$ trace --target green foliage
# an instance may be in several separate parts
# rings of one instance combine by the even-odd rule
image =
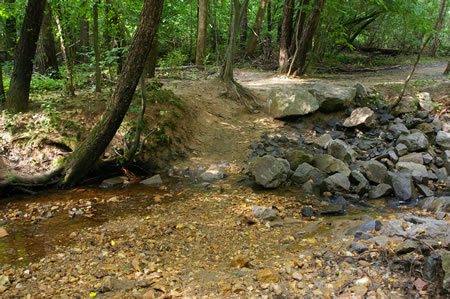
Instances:
[[[61,79],[54,79],[49,76],[44,75],[37,73],[35,73],[32,77],[31,83],[30,86],[30,90],[35,91],[39,91],[43,92],[50,91],[54,91],[63,89],[65,84],[65,80]]]
[[[148,98],[149,102],[157,104],[158,103],[165,105],[170,105],[176,107],[181,110],[184,111],[185,109],[184,105],[180,98],[175,95],[172,90],[166,89],[156,89],[158,90],[153,90],[149,93]]]

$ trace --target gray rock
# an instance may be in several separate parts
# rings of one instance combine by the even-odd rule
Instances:
[[[319,110],[323,112],[331,112],[343,110],[351,106],[352,105],[356,95],[356,88],[350,87],[344,87],[321,82],[318,82],[312,86],[309,90],[317,99],[319,102],[320,107]]]
[[[400,157],[408,153],[408,149],[407,146],[402,143],[400,143],[396,145],[395,149],[397,153]]]
[[[163,185],[163,182],[160,175],[158,174],[159,175],[155,175],[140,182],[140,184],[143,184],[147,186],[154,187],[159,187]]]
[[[329,174],[333,174],[338,172],[342,173],[347,176],[349,176],[351,172],[348,166],[342,161],[333,157],[333,156],[326,154],[320,154],[318,155],[314,155],[313,164],[314,166],[323,171]]]
[[[251,163],[250,168],[251,173],[254,177],[256,183],[266,188],[275,188],[281,185],[287,179],[290,168],[289,162],[285,159],[275,158],[269,155],[264,156],[255,158]]]
[[[407,97],[403,99],[402,99],[397,106],[393,109],[392,113],[395,117],[401,114],[406,114],[410,113],[414,114],[418,109],[418,100],[412,97]]]
[[[389,158],[392,162],[397,163],[399,159],[398,155],[394,152],[396,151],[391,150],[389,151],[388,152]],[[406,150],[407,150],[406,146],[404,146]]]
[[[312,217],[314,214],[312,207],[303,207],[301,211],[302,212],[302,216],[305,217]]]
[[[350,181],[349,181],[347,176],[341,173],[337,173],[330,176],[324,180],[321,184],[321,190],[326,191],[332,192],[343,191],[349,191],[350,189]]]
[[[428,123],[421,123],[416,126],[416,129],[427,135],[430,134],[434,134],[434,129],[432,125]]]
[[[397,138],[401,135],[404,134],[409,134],[409,131],[406,126],[402,123],[391,123],[389,126],[388,130]]]
[[[356,153],[350,146],[343,141],[338,139],[334,140],[333,140],[328,143],[327,153],[332,156],[340,160],[348,163],[349,162],[354,162],[356,159],[357,154]]]
[[[426,197],[430,197],[434,195],[434,193],[431,189],[426,186],[422,184],[418,184],[417,186],[419,193],[425,196]]]
[[[420,153],[414,152],[400,157],[399,162],[411,162],[424,165],[424,161],[422,153]]]
[[[433,104],[430,94],[427,92],[420,92],[422,93],[417,94],[417,96],[419,100],[419,105],[421,109],[428,112],[432,112],[433,111],[435,107]]]
[[[422,174],[423,177],[428,177],[428,173],[426,168],[424,165],[416,163],[410,162],[398,162],[396,166],[400,173],[401,172],[411,173],[415,171]]]
[[[306,194],[315,194],[316,192],[316,188],[314,184],[310,181],[306,181],[308,182],[303,183],[301,189],[302,187],[302,191]]]
[[[100,188],[110,188],[123,185],[124,181],[125,180],[121,177],[112,177],[114,178],[110,178],[103,180],[101,184],[100,183]]]
[[[275,209],[269,208],[262,206],[253,206],[252,209],[252,214],[256,217],[261,219],[265,221],[270,221],[276,219],[277,215],[277,211]]]
[[[375,230],[376,231],[380,231],[382,227],[382,223],[378,220],[372,220],[374,219],[364,222],[364,223],[353,227],[346,232],[346,235],[353,235],[357,232],[367,232]]]
[[[374,160],[372,161],[367,161],[362,164],[363,169],[367,178],[372,182],[379,184],[386,183],[388,182],[388,171],[385,165],[378,161]]]
[[[409,225],[405,229],[409,237],[420,239],[438,240],[442,242],[442,247],[447,247],[450,243],[450,234],[448,233],[450,230],[450,224],[446,221],[438,220],[431,218],[424,218],[413,216],[404,216],[403,218]]]
[[[319,109],[319,101],[307,90],[302,88],[298,88],[290,89],[282,88],[278,89],[272,90],[268,97],[266,106],[268,113],[275,118],[280,118],[292,116],[299,116],[308,114],[313,112]]]
[[[213,182],[224,178],[225,174],[224,172],[219,169],[215,166],[211,166],[203,173],[199,176],[199,179],[206,182]]]
[[[369,128],[375,126],[375,122],[374,113],[370,108],[366,107],[361,107],[363,108],[358,108],[352,111],[351,115],[344,121],[343,126],[348,127],[352,127],[363,126]]]
[[[307,163],[300,164],[292,176],[291,179],[293,181],[300,184],[306,183],[307,181],[312,180],[315,184],[319,184],[327,177],[326,173],[317,168],[314,167]]]
[[[445,249],[442,253],[441,257],[441,261],[442,267],[444,273],[443,284],[443,288],[448,292],[446,293],[450,293],[450,251],[445,251]]]
[[[423,133],[419,132],[416,132],[408,135],[401,135],[398,139],[397,143],[401,143],[405,144],[410,152],[425,150],[429,147],[429,143],[426,137]]]
[[[368,250],[368,246],[360,242],[355,242],[351,244],[349,248],[350,250],[355,252],[359,254],[364,252]]]
[[[359,194],[362,194],[367,192],[370,188],[370,184],[369,182],[361,172],[357,170],[353,170],[351,173],[351,178],[350,176],[351,181],[356,183],[357,185],[353,187],[353,191]]]
[[[342,215],[346,212],[345,211],[344,205],[338,204],[328,204],[330,205],[322,206],[321,206],[319,210],[319,214],[325,216],[335,216]]]
[[[443,164],[447,171],[448,172],[450,172],[450,150],[446,150],[444,153],[443,158]]]
[[[401,201],[408,201],[413,200],[417,198],[417,194],[416,194],[413,182],[412,177],[410,174],[404,173],[394,173],[392,176],[392,187],[393,187],[396,198]]]
[[[367,97],[369,92],[368,91],[368,90],[363,84],[359,82],[356,82],[351,86],[356,89],[356,97],[360,99],[363,99]]]
[[[322,135],[314,141],[315,144],[322,148],[323,148],[327,147],[328,143],[332,141],[333,140],[330,134],[325,134],[323,135]]]
[[[386,184],[378,184],[377,186],[373,187],[371,191],[369,193],[369,198],[374,199],[375,199],[386,196],[390,194],[392,190],[392,188],[390,185]]]
[[[294,150],[285,154],[285,159],[289,162],[291,170],[296,170],[300,164],[307,163],[311,163],[313,159],[313,156],[303,151],[298,150]]]
[[[443,197],[435,198],[429,205],[427,209],[430,211],[435,213],[440,212],[450,213],[450,196],[445,196]]]
[[[430,154],[426,153],[428,154],[423,155],[423,161],[425,165],[429,165],[433,160],[433,158]]]
[[[436,143],[444,150],[450,150],[450,133],[448,132],[443,131],[439,131],[436,136]]]

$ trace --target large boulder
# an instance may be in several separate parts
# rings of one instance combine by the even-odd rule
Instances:
[[[378,184],[387,183],[388,181],[388,171],[386,166],[380,162],[375,160],[370,160],[372,161],[367,161],[362,164],[362,167],[366,176],[370,181],[375,183]]]
[[[393,109],[392,114],[395,116],[402,114],[412,113],[413,114],[418,110],[418,106],[419,102],[418,99],[416,99],[412,97],[406,97],[399,102],[397,106]]]
[[[289,162],[291,169],[291,170],[295,171],[300,164],[307,163],[311,163],[313,159],[312,155],[302,151],[298,150],[294,150],[285,154],[285,159]]]
[[[450,132],[440,131],[439,131],[436,136],[436,142],[442,149],[446,150],[450,150]]]
[[[359,126],[368,127],[373,127],[375,124],[374,113],[370,108],[366,107],[361,107],[363,108],[358,108],[352,111],[351,115],[344,121],[343,126],[348,127],[355,127]]]
[[[321,82],[318,82],[309,88],[309,93],[310,92],[316,97],[319,102],[320,107],[319,110],[323,112],[333,112],[343,110],[351,106],[356,96],[356,88],[352,87],[347,87],[339,86]]]
[[[403,156],[399,158],[399,162],[411,162],[424,165],[424,159],[422,153],[419,153],[415,152]]]
[[[333,174],[338,172],[342,173],[348,177],[350,175],[351,171],[346,163],[327,154],[319,154],[314,156],[313,163],[314,166],[328,174]]]
[[[319,109],[319,103],[317,99],[307,90],[302,88],[288,89],[278,89],[272,90],[268,97],[266,107],[269,114],[275,118],[282,118],[292,116],[299,116],[308,114],[313,112]]]
[[[332,156],[336,158],[345,162],[354,162],[356,159],[357,154],[356,153],[350,146],[343,141],[338,139],[334,140],[333,140],[328,143],[327,153]]]
[[[353,187],[353,191],[359,194],[362,194],[367,192],[370,188],[370,184],[369,182],[362,173],[358,170],[353,170],[351,173],[350,180],[356,184],[357,185]]]
[[[289,162],[287,160],[278,158],[268,155],[256,158],[251,162],[250,169],[251,174],[254,176],[256,183],[266,188],[275,188],[281,185],[287,179],[290,168]]]
[[[315,183],[313,184],[319,184],[327,177],[326,173],[317,168],[314,167],[307,163],[300,164],[292,176],[291,179],[293,181],[300,184],[303,184],[311,180]]]
[[[421,132],[417,132],[410,134],[406,135],[402,135],[398,138],[397,143],[400,143],[405,144],[410,152],[420,151],[425,150],[428,148],[429,144],[427,137]]]
[[[338,192],[341,191],[349,191],[350,189],[350,182],[347,176],[341,173],[337,173],[330,176],[323,181],[320,186],[322,191]]]
[[[393,173],[392,176],[392,185],[396,198],[401,201],[408,201],[413,200],[417,198],[417,195],[414,186],[411,174],[407,173]]]

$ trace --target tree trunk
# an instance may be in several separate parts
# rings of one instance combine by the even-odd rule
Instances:
[[[247,53],[250,57],[254,54],[259,36],[261,29],[262,21],[263,21],[266,8],[268,0],[261,0],[260,4],[253,29],[251,32],[250,39],[248,44]]]
[[[24,19],[18,44],[15,50],[14,61],[14,69],[11,78],[10,85],[6,101],[6,109],[13,113],[24,112],[28,108],[29,98],[29,92],[33,66],[33,61],[35,54],[41,25],[46,2],[46,0],[36,0],[34,1],[29,1],[27,5]]]
[[[144,72],[145,77],[148,78],[154,78],[155,74],[156,66],[158,58],[158,36],[154,36],[153,43],[151,47],[151,50],[148,56]]]
[[[247,44],[247,37],[248,19],[248,1],[246,5],[244,8],[244,12],[241,23],[240,34],[240,47],[243,49],[245,49],[245,45]]]
[[[59,69],[55,45],[55,42],[52,25],[52,15],[50,6],[47,4],[46,10],[45,10],[42,22],[40,34],[40,39],[42,51],[43,58],[42,60],[43,64],[40,71],[43,75],[45,73],[50,75],[53,78],[59,78]]]
[[[101,92],[101,85],[102,77],[100,65],[101,55],[100,57],[99,36],[98,11],[98,2],[95,2],[93,8],[93,40],[94,44],[95,60],[95,82],[96,92]]]
[[[81,178],[87,174],[90,169],[88,166],[93,165],[99,159],[120,126],[132,100],[137,85],[144,68],[145,62],[150,51],[153,39],[157,31],[164,0],[145,0],[143,9],[141,13],[139,25],[129,50],[129,53],[123,68],[114,93],[107,105],[107,107],[101,118],[85,140],[80,145],[71,155],[66,162],[66,175],[62,184],[66,187],[74,186]]]
[[[296,51],[297,45],[297,43],[301,38],[304,28],[307,16],[305,7],[309,4],[310,0],[301,0],[300,8],[299,9],[297,15],[295,19],[295,27],[292,33],[293,34],[288,52],[289,52],[289,60],[291,60],[294,55]]]
[[[208,0],[198,0],[198,22],[197,33],[196,52],[195,65],[203,65],[206,54],[206,48],[207,26],[208,4]]]
[[[60,41],[60,47],[64,63],[66,69],[67,83],[66,81],[67,90],[71,96],[75,95],[75,87],[73,73],[73,65],[71,60],[67,53],[66,48],[63,30],[62,27],[60,20],[58,16],[56,16],[55,19],[57,27],[58,34]]]
[[[90,50],[89,31],[89,21],[86,14],[81,15],[80,26],[80,49],[81,55],[80,57],[82,62],[86,62],[85,63],[89,61],[89,57],[88,59],[87,54]]]
[[[436,57],[436,53],[439,45],[439,34],[442,27],[443,22],[444,18],[444,12],[446,5],[446,0],[441,0],[440,6],[438,19],[435,27],[435,31],[436,31],[432,45],[430,51],[431,56]]]
[[[3,81],[3,75],[2,71],[3,63],[0,56],[0,106],[3,105],[4,102],[6,97],[5,96]],[[1,111],[1,106],[0,109]]]
[[[449,60],[446,68],[443,74],[446,75],[448,75],[450,72],[450,62]]]
[[[6,50],[8,54],[9,58],[12,52],[13,54],[16,46],[17,36],[16,23],[16,19],[13,6],[15,5],[15,0],[5,0],[5,3],[7,3],[9,15],[5,20],[5,42]]]
[[[319,24],[321,12],[322,12],[325,2],[325,0],[315,0],[307,22],[304,30],[300,39],[296,41],[296,51],[290,66],[289,70],[288,75],[302,75],[305,71],[307,54],[310,49],[313,37],[316,30]]]
[[[279,65],[279,69],[281,73],[287,73],[288,68],[289,56],[289,49],[291,42],[293,22],[294,4],[294,0],[285,0],[283,10],[283,16],[281,32],[280,44]]]
[[[272,9],[271,0],[268,0],[267,9],[267,58],[269,58],[271,56],[272,52],[272,38],[271,34],[272,30]]]

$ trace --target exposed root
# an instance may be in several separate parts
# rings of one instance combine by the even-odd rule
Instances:
[[[238,101],[244,104],[250,112],[255,112],[261,107],[258,103],[255,96],[251,91],[240,84],[233,79],[224,81],[226,90],[223,94],[224,95],[230,98]]]
[[[59,180],[51,180],[61,174],[64,170],[64,166],[59,166],[47,172],[40,175],[34,176],[21,176],[9,174],[8,176],[0,181],[0,187],[16,186],[27,187],[39,187],[44,186],[53,185],[59,182]]]

